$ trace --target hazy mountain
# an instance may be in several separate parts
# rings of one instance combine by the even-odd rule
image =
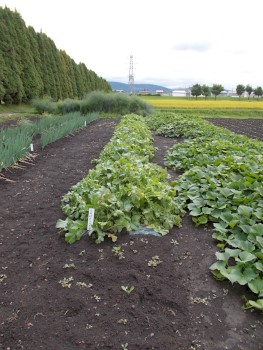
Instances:
[[[167,93],[171,93],[172,91],[173,90],[162,86],[151,84],[134,84],[134,92],[137,93],[140,91],[148,91],[151,93],[155,93],[157,89],[158,90],[162,90]],[[113,91],[114,90],[124,90],[122,91],[127,92],[129,91],[128,86],[129,88],[128,84],[119,82],[112,82],[110,81],[108,82],[111,86]]]

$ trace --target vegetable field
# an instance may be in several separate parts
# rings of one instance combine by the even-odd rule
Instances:
[[[180,350],[249,350],[261,350],[263,341],[263,319],[261,310],[248,303],[260,299],[261,283],[253,282],[261,276],[261,242],[262,208],[260,200],[262,185],[261,179],[262,145],[259,141],[229,134],[221,129],[207,149],[205,141],[213,134],[213,124],[204,129],[201,120],[189,131],[190,120],[186,121],[175,129],[159,124],[160,120],[151,119],[147,122],[154,130],[151,135],[146,128],[137,142],[132,141],[133,134],[129,130],[130,147],[119,142],[120,123],[115,119],[97,119],[71,136],[52,143],[40,150],[33,163],[21,169],[10,168],[3,174],[14,182],[0,181],[0,349],[70,349]],[[80,199],[83,194],[96,205],[95,189],[108,200],[101,210],[99,222],[93,232],[75,231],[71,221],[86,219],[87,211]],[[169,230],[171,223],[180,225],[177,217],[170,222],[168,209],[159,218],[156,209],[165,194],[173,196],[172,181],[177,193],[178,200],[175,207],[167,197],[166,204],[182,218],[181,227],[175,225]],[[250,125],[236,121],[235,125],[244,133],[254,130],[253,137],[259,137],[263,121],[250,121]],[[204,166],[209,159],[211,172],[219,160],[225,159],[220,178],[215,171],[213,177],[204,175]],[[68,240],[75,240],[74,244],[66,244],[64,235],[55,227],[59,219],[67,223]],[[120,159],[116,170],[110,158],[133,151],[127,163]],[[153,235],[138,233],[138,223],[150,226],[159,234]],[[134,198],[124,203],[122,193],[129,195],[129,175],[134,177],[133,190]],[[105,218],[113,208],[115,212],[115,220],[104,235]],[[219,200],[205,197],[208,188],[217,197],[216,186],[220,188],[220,208],[213,207]],[[238,189],[235,179],[250,169],[252,173]],[[81,211],[82,218],[67,205],[67,196]],[[241,224],[251,238],[250,244],[238,230]],[[237,162],[240,168],[234,170],[234,179],[229,180],[229,169]],[[136,234],[127,234],[130,228],[137,229]],[[224,215],[220,211],[225,204],[228,210]],[[162,231],[160,222],[166,222],[166,230]],[[154,226],[152,219],[156,215],[159,223]],[[217,281],[212,271],[218,275],[224,281]],[[243,283],[238,283],[238,278],[249,278]],[[189,184],[190,179],[195,179],[194,187]],[[197,169],[198,162],[202,164],[203,169]],[[222,135],[221,147],[218,139]],[[145,169],[149,177],[144,178]],[[142,186],[137,193],[138,183]],[[110,193],[104,190],[108,186]],[[201,192],[204,185],[206,192]],[[210,269],[216,263],[216,268]]]

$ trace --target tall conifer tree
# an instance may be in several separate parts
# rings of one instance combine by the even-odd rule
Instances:
[[[89,92],[96,90],[110,91],[111,89],[106,80],[100,77],[94,72],[90,70],[82,63],[78,64],[64,51],[58,50],[52,39],[42,32],[38,33],[31,27],[27,27],[23,19],[17,11],[12,11],[6,7],[4,8],[0,7],[0,65],[1,69],[0,74],[0,100],[6,103],[13,103],[28,102],[35,97],[42,97],[46,95],[51,97],[55,100],[67,98],[80,98]]]

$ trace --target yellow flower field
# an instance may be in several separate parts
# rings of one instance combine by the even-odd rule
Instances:
[[[157,108],[166,108],[199,109],[263,109],[263,100],[246,100],[248,101],[240,100],[242,101],[236,100],[227,100],[223,99],[213,100],[206,100],[202,99],[198,100],[191,99],[159,98],[145,98],[145,101],[150,104]]]

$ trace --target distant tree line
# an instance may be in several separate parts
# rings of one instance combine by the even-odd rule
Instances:
[[[196,84],[192,86],[191,91],[191,95],[197,97],[202,95],[206,98],[212,94],[213,94],[215,98],[224,90],[223,86],[219,84],[213,84],[212,88],[206,85],[205,85]],[[239,97],[246,92],[247,92],[248,98],[249,99],[252,93],[259,98],[260,97],[262,97],[263,93],[262,87],[258,86],[257,88],[253,89],[249,84],[247,85],[238,84],[236,88],[236,92]]]
[[[246,85],[238,84],[236,88],[236,92],[239,97],[240,98],[243,93],[246,92],[247,92],[248,96],[248,100],[249,99],[252,93],[259,98],[260,97],[262,97],[263,93],[262,87],[259,86],[254,89],[253,89],[251,85]]]
[[[201,95],[205,96],[205,99],[212,94],[216,97],[215,98],[224,90],[224,87],[220,84],[213,84],[212,88],[206,85],[205,85],[196,84],[192,86],[191,91],[191,95],[196,97],[196,98]]]
[[[81,98],[86,94],[92,91],[98,90],[107,92],[111,91],[111,87],[106,80],[98,76],[94,71],[87,69],[84,63],[76,64],[74,60],[67,55],[65,51],[57,49],[56,45],[47,35],[41,32],[37,33],[31,26],[27,27],[23,19],[17,11],[12,11],[6,7],[4,8],[0,7],[0,99],[2,103],[11,104],[26,103],[37,97],[49,96],[56,100],[68,98]]]

